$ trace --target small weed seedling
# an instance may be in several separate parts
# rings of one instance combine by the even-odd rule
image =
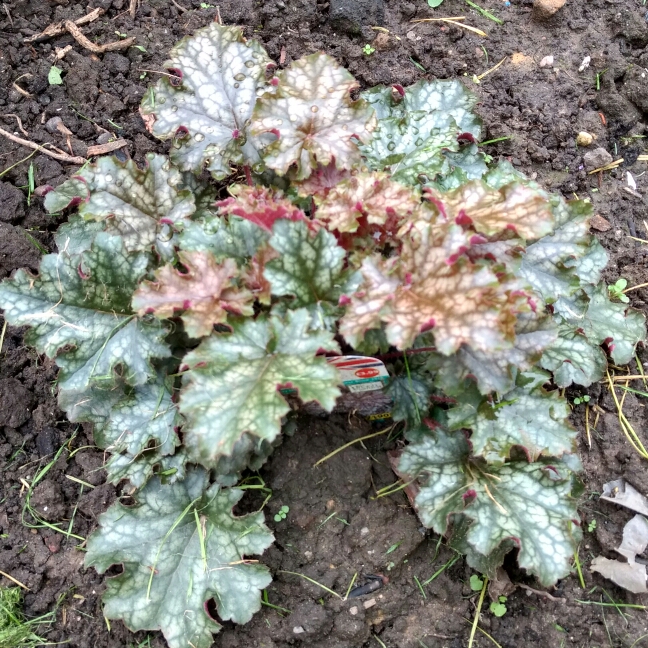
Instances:
[[[624,292],[627,287],[628,281],[624,278],[620,278],[613,284],[608,286],[609,295],[613,299],[617,299],[624,303],[629,303],[629,299],[627,295],[624,294]]]
[[[587,529],[588,532],[591,533],[595,530],[597,526],[597,522],[595,518],[593,518],[589,523]]]
[[[587,387],[606,375],[608,354],[617,366],[629,362],[645,332],[644,316],[616,299],[600,278],[608,256],[589,230],[590,205],[549,194],[505,162],[495,163],[480,151],[481,122],[472,111],[476,100],[459,81],[421,81],[411,86],[374,87],[359,93],[355,78],[328,55],[310,54],[280,70],[257,41],[245,41],[241,29],[213,23],[175,45],[165,66],[168,70],[144,96],[140,111],[151,134],[170,143],[169,156],[149,154],[143,166],[111,156],[84,166],[44,198],[48,212],[70,214],[54,236],[58,252],[44,255],[37,276],[22,269],[0,284],[0,306],[9,325],[30,327],[25,341],[57,361],[58,404],[72,422],[92,422],[95,443],[109,455],[105,469],[111,484],[127,480],[137,505],[112,504],[87,542],[85,563],[102,573],[120,563],[124,572],[106,582],[102,608],[107,619],[122,619],[132,630],[162,630],[171,648],[209,645],[221,626],[205,612],[205,601],[215,599],[219,618],[243,624],[260,608],[272,575],[255,557],[273,544],[262,511],[272,493],[261,479],[241,479],[244,471],[257,472],[280,442],[291,407],[283,393],[286,389],[330,412],[342,392],[341,375],[326,357],[348,351],[371,356],[396,348],[386,392],[393,402],[392,417],[404,444],[394,466],[400,480],[378,497],[415,485],[417,512],[423,525],[437,532],[455,555],[419,587],[420,591],[461,556],[484,576],[470,578],[473,590],[482,583],[469,646],[473,643],[487,584],[510,549],[516,548],[519,565],[546,587],[569,574],[582,533],[577,524],[576,432],[569,422],[570,404],[560,393],[572,384]],[[45,466],[27,486],[24,521],[84,541],[73,533],[74,518],[65,525],[46,522],[29,504],[33,489],[49,468]],[[266,498],[260,511],[238,516],[233,510],[247,491],[256,489]],[[342,595],[298,572],[281,572],[302,577],[336,598]],[[289,508],[282,505],[274,519],[285,521]]]
[[[365,44],[362,50],[365,55],[369,56],[373,54],[376,51],[374,47],[373,47],[369,44]]]
[[[576,405],[585,404],[590,402],[590,396],[588,395],[582,395],[584,396],[575,397],[573,401],[574,405]]]
[[[499,596],[497,601],[492,601],[489,608],[492,613],[497,617],[501,617],[505,615],[507,611],[505,603],[507,600],[507,596]]]
[[[469,583],[471,590],[475,592],[479,592],[482,590],[484,583],[483,579],[477,574],[473,574],[470,578]]]

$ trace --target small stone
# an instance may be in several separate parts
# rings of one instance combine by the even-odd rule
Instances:
[[[63,123],[61,117],[55,116],[48,120],[45,124],[45,128],[48,132],[53,133],[58,132],[58,126]]]
[[[598,214],[596,214],[591,218],[590,223],[590,227],[598,231],[605,232],[611,230],[611,224],[604,218]]]
[[[360,531],[361,536],[365,536],[365,535],[369,534],[369,528],[367,527],[363,527]]]
[[[540,67],[543,68],[548,67],[552,67],[554,63],[554,59],[553,55],[548,55],[543,58],[540,62]]]
[[[375,598],[373,598],[368,600],[363,603],[363,607],[366,609],[368,609],[376,605],[376,603],[377,603]]]
[[[104,132],[99,135],[96,140],[98,145],[102,145],[107,143],[112,139],[112,135],[108,132]]]
[[[557,11],[563,7],[567,0],[534,0],[533,9],[533,17],[538,20],[545,20],[554,15]]]
[[[583,158],[585,166],[588,171],[603,167],[609,164],[613,161],[612,155],[602,147],[599,147],[586,153]]]
[[[329,18],[331,23],[334,28],[348,34],[360,34],[364,26],[381,26],[384,21],[384,0],[330,0]]]
[[[357,615],[359,610],[357,606],[354,606],[349,609],[349,613],[353,616]]]
[[[305,629],[301,626],[295,626],[293,629],[293,633],[296,634],[300,634],[305,632]]]
[[[582,131],[577,134],[576,140],[576,144],[579,146],[586,147],[591,145],[594,140],[594,136],[586,131]]]

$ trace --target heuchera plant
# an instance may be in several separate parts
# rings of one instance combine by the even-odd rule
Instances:
[[[401,356],[392,366],[393,419],[403,424],[407,446],[392,457],[396,472],[417,487],[414,504],[421,521],[466,555],[470,565],[491,577],[509,550],[517,548],[519,564],[546,586],[567,574],[580,532],[576,507],[578,461],[568,404],[555,387],[590,384],[603,376],[609,355],[617,365],[628,362],[646,330],[641,314],[613,301],[599,279],[607,254],[588,232],[589,205],[548,194],[504,162],[490,168],[477,145],[481,124],[472,111],[475,100],[457,80],[370,89],[354,99],[357,82],[329,56],[314,53],[279,71],[258,42],[245,42],[240,29],[213,24],[178,43],[165,67],[171,72],[147,92],[140,111],[150,132],[171,144],[169,157],[149,154],[145,168],[110,157],[97,160],[45,197],[50,212],[78,207],[56,234],[57,253],[43,257],[38,277],[21,270],[0,286],[0,303],[10,324],[31,327],[25,339],[59,364],[59,402],[71,421],[92,421],[95,443],[111,455],[106,467],[111,482],[131,481],[136,506],[112,505],[89,540],[86,562],[101,572],[118,563],[124,571],[106,583],[105,616],[122,619],[133,630],[161,629],[171,647],[208,648],[220,626],[206,613],[206,601],[213,599],[221,619],[245,623],[260,606],[260,591],[271,581],[268,569],[246,557],[263,552],[274,540],[260,513],[237,517],[231,511],[244,492],[235,486],[243,470],[261,467],[278,441],[289,406],[281,390],[289,387],[330,412],[341,392],[340,377],[325,355],[350,352]]]

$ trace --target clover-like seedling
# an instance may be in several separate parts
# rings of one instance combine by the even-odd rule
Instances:
[[[374,47],[373,47],[369,44],[365,44],[363,48],[362,49],[363,53],[368,56],[372,54],[376,51]]]
[[[507,608],[505,604],[507,600],[506,596],[502,595],[498,597],[497,601],[491,601],[489,610],[497,617],[501,617],[505,615],[507,611]]]
[[[590,399],[590,395],[582,395],[584,396],[575,397],[573,401],[575,405],[583,404],[584,403],[589,403]]]
[[[624,303],[629,303],[629,298],[624,292],[627,287],[627,280],[624,278],[619,278],[614,284],[608,285],[608,289],[611,299],[617,299]]]
[[[471,590],[476,592],[482,590],[484,583],[483,579],[477,574],[472,574],[470,578],[469,583]]]
[[[283,505],[274,516],[275,523],[276,522],[280,522],[286,519],[287,515],[289,511],[289,507],[287,505]]]

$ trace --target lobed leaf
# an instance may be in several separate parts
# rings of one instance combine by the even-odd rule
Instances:
[[[239,517],[232,515],[232,508],[242,497],[244,491],[209,485],[207,472],[194,467],[183,481],[168,485],[155,476],[137,495],[137,505],[126,507],[119,503],[114,504],[99,518],[100,527],[88,540],[86,566],[94,566],[100,574],[116,563],[123,565],[123,573],[107,580],[103,612],[108,619],[121,619],[132,631],[161,629],[170,648],[209,648],[213,643],[212,633],[220,631],[221,625],[208,615],[205,604],[213,597],[220,620],[246,623],[261,606],[260,591],[271,583],[271,577],[266,567],[246,561],[246,556],[262,553],[274,540],[263,522],[263,513],[256,513]]]
[[[411,477],[418,477],[420,489],[415,501],[419,517],[424,525],[441,534],[446,534],[450,517],[460,513],[471,523],[464,540],[479,554],[487,558],[504,543],[512,543],[519,549],[518,562],[520,566],[536,576],[544,586],[549,586],[569,573],[574,550],[581,535],[575,521],[579,517],[572,497],[572,483],[568,470],[559,464],[512,462],[497,466],[483,466],[469,458],[469,446],[462,433],[450,434],[439,430],[433,435],[428,429],[408,434],[411,441],[400,458],[399,471]]]
[[[272,63],[262,46],[256,41],[245,42],[241,27],[222,26],[213,22],[176,44],[164,66],[173,74],[173,78],[163,76],[148,92],[143,99],[140,111],[149,131],[162,140],[174,139],[170,155],[172,160],[181,170],[199,172],[205,167],[217,179],[222,179],[231,174],[230,164],[260,164],[259,153],[249,137],[249,125],[257,95],[264,89],[266,67]]]
[[[210,252],[198,252],[180,251],[177,256],[188,272],[182,273],[169,264],[158,269],[155,274],[155,281],[144,281],[133,294],[132,308],[141,315],[151,313],[162,319],[172,317],[176,311],[184,311],[181,315],[187,334],[191,337],[198,338],[209,335],[215,324],[226,323],[228,314],[251,316],[254,312],[253,306],[254,296],[249,290],[239,288],[233,280],[239,274],[236,262],[232,259],[227,259],[219,264]]]
[[[227,190],[234,196],[215,203],[222,214],[238,216],[250,221],[270,233],[275,222],[280,219],[286,219],[294,221],[305,220],[305,214],[288,200],[282,197],[266,187],[258,186],[234,185]]]
[[[473,429],[470,439],[473,455],[483,456],[490,465],[501,464],[510,457],[511,449],[516,446],[523,448],[530,461],[537,461],[541,455],[558,457],[574,451],[576,431],[568,422],[570,411],[567,401],[555,392],[546,392],[540,388],[532,391],[522,388],[517,388],[505,394],[500,403],[494,404],[487,400],[480,405],[474,421],[464,426]]]
[[[420,426],[430,407],[431,390],[429,383],[420,376],[399,375],[392,378],[385,393],[393,399],[392,417],[393,421],[405,421],[409,428]]]
[[[319,201],[316,215],[318,220],[325,222],[328,229],[340,232],[356,232],[359,228],[369,230],[376,240],[384,238],[394,239],[402,220],[413,214],[420,204],[420,196],[417,191],[392,181],[386,173],[373,173],[371,174],[360,174],[341,181],[337,186],[330,189],[324,199]]]
[[[114,384],[114,368],[122,366],[124,379],[131,385],[144,385],[154,374],[150,361],[156,357],[166,357],[171,353],[163,340],[167,331],[160,323],[135,317],[130,308],[130,300],[137,283],[147,270],[148,258],[145,254],[127,254],[119,237],[98,233],[90,250],[80,254],[61,253],[46,255],[41,261],[39,276],[35,278],[22,269],[11,280],[0,284],[0,306],[4,309],[7,321],[16,326],[31,326],[25,341],[55,360],[60,368],[59,389],[83,392],[91,383],[104,382]]]
[[[319,350],[338,350],[332,335],[323,331],[308,331],[311,317],[306,308],[287,312],[283,319],[275,315],[234,323],[230,334],[212,334],[184,358],[187,367],[180,402],[180,410],[187,420],[184,430],[186,446],[191,457],[209,467],[220,457],[231,455],[236,444],[245,433],[272,442],[280,432],[281,419],[289,410],[289,406],[279,391],[280,387],[291,386],[298,390],[302,401],[316,401],[329,412],[340,393],[338,372],[321,357],[314,357]]]
[[[409,347],[420,332],[433,329],[437,350],[444,355],[455,353],[463,343],[479,350],[489,351],[510,346],[514,336],[515,315],[528,309],[524,295],[514,283],[507,285],[503,275],[497,275],[483,263],[474,263],[465,255],[471,246],[471,237],[458,225],[448,223],[445,227],[418,220],[404,236],[401,257],[388,260],[372,258],[364,261],[362,267],[364,282],[352,297],[340,325],[340,332],[351,345],[355,345],[368,329],[377,328],[381,321],[385,323],[388,342],[402,349]]]
[[[272,295],[293,297],[290,308],[306,308],[311,316],[311,329],[332,329],[339,314],[337,306],[341,294],[352,285],[353,278],[344,269],[346,253],[337,243],[335,237],[323,228],[313,235],[305,222],[292,222],[284,220],[275,223],[270,244],[276,252],[276,257],[265,265],[264,276],[270,284]]]
[[[104,221],[107,231],[121,237],[128,251],[147,251],[155,244],[163,254],[172,235],[169,226],[180,226],[195,210],[194,195],[187,189],[182,189],[182,176],[163,155],[147,154],[145,167],[141,170],[132,159],[122,163],[114,157],[102,157],[79,171],[77,175],[46,195],[45,208],[51,212],[78,205],[78,213],[86,220]]]
[[[620,365],[627,364],[632,359],[637,343],[646,337],[646,326],[645,317],[638,311],[622,303],[617,303],[610,300],[605,284],[603,282],[597,286],[589,288],[587,292],[582,292],[573,299],[562,298],[555,303],[554,309],[567,323],[583,332],[590,344],[597,345],[605,343],[613,361]]]
[[[558,387],[563,388],[575,383],[587,387],[604,377],[607,366],[607,358],[600,346],[589,342],[587,338],[579,329],[563,322],[559,327],[558,337],[545,349],[540,362],[540,366],[553,372],[554,381]],[[563,321],[559,316],[558,320]]]
[[[527,239],[539,238],[550,234],[554,227],[554,218],[547,200],[536,192],[522,184],[515,183],[496,190],[490,188],[481,181],[472,181],[449,193],[442,193],[427,187],[424,195],[435,204],[442,217],[464,224],[469,224],[477,231],[489,237],[510,229],[521,237]]]
[[[260,138],[271,132],[277,138],[262,150],[265,165],[283,175],[295,164],[294,179],[301,180],[308,177],[318,164],[326,166],[334,161],[337,168],[350,168],[360,162],[360,154],[355,140],[368,141],[376,122],[374,111],[362,100],[353,101],[349,93],[359,86],[352,75],[329,56],[317,53],[302,58],[292,63],[291,67],[278,73],[278,83],[274,91],[263,94],[258,100],[254,110],[251,129],[253,136]]]

